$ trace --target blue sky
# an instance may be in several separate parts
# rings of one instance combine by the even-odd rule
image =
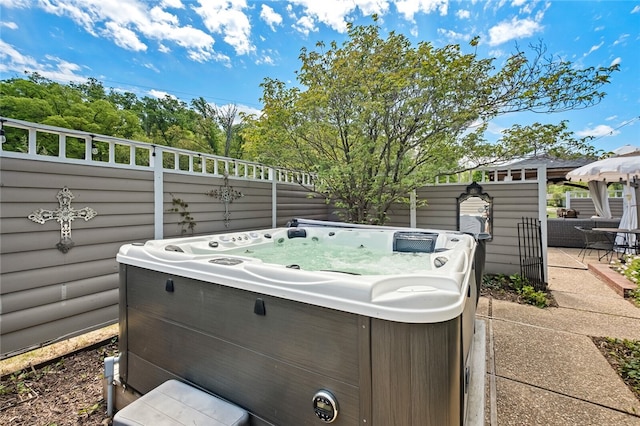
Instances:
[[[524,49],[540,41],[546,45],[549,54],[572,62],[578,68],[620,65],[620,71],[613,75],[611,84],[603,89],[609,94],[600,104],[589,109],[556,114],[519,114],[502,117],[490,123],[488,138],[497,138],[501,130],[514,123],[527,124],[532,122],[553,123],[568,119],[570,128],[579,136],[593,135],[596,148],[608,151],[626,144],[640,145],[640,1],[538,1],[516,0],[481,1],[417,0],[306,0],[274,1],[220,0],[174,0],[152,1],[128,0],[0,0],[0,80],[24,75],[24,71],[37,72],[46,77],[63,83],[83,81],[90,76],[102,81],[105,87],[134,92],[138,96],[174,96],[186,102],[201,96],[219,106],[234,103],[243,111],[260,111],[260,84],[266,76],[295,84],[295,71],[300,68],[300,48],[314,49],[316,42],[344,41],[347,22],[369,25],[373,13],[378,13],[383,30],[401,32],[415,42],[428,41],[438,47],[453,43],[465,45],[475,35],[482,37],[478,51],[481,57],[494,57],[498,66],[518,46]]]

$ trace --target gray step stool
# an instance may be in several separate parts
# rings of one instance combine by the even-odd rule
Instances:
[[[176,380],[169,380],[146,394],[116,413],[113,420],[113,426],[139,426],[143,425],[152,426],[196,425],[219,426],[249,426],[249,417],[247,412],[241,408]]]

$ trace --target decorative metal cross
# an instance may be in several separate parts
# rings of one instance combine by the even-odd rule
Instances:
[[[225,227],[229,227],[230,217],[229,206],[235,199],[239,199],[245,195],[240,192],[235,190],[229,185],[228,178],[228,174],[224,173],[224,184],[220,186],[218,190],[212,190],[207,192],[206,195],[216,198],[220,199],[222,203],[224,203],[225,208],[224,219],[224,223]]]
[[[71,207],[71,202],[75,197],[67,187],[64,187],[57,195],[60,206],[57,210],[51,210],[39,209],[31,213],[28,218],[37,223],[43,224],[47,221],[54,220],[61,224],[61,239],[56,246],[61,252],[66,253],[75,245],[71,238],[71,222],[77,218],[81,218],[87,221],[95,217],[98,213],[91,208],[87,207],[77,210]]]

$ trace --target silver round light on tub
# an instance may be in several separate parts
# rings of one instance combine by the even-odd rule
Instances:
[[[317,417],[324,422],[331,423],[335,421],[338,415],[338,404],[336,399],[333,394],[326,390],[320,390],[313,396],[313,405],[314,411]]]

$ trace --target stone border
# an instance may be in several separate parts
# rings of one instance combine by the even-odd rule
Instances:
[[[638,287],[622,275],[615,271],[607,264],[588,264],[588,269],[601,279],[608,285],[618,294],[625,298],[630,297],[630,292]]]

